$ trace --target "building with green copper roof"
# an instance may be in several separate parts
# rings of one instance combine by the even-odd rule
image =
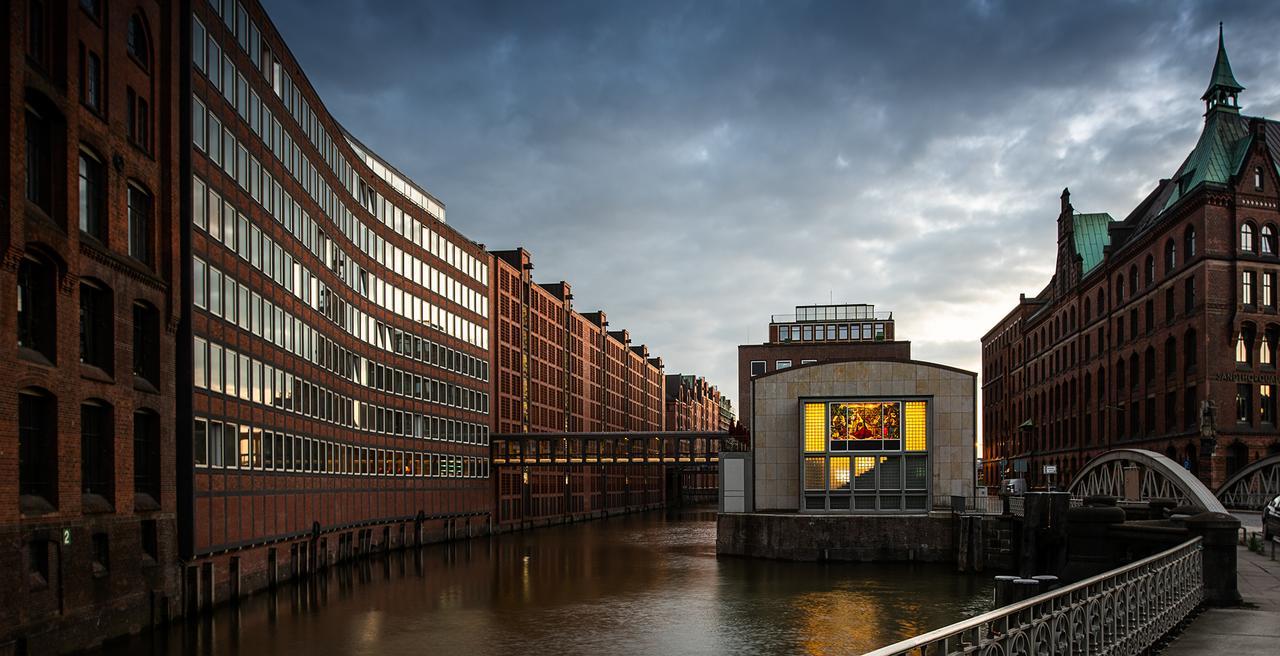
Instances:
[[[990,486],[1005,478],[1025,478],[1032,488],[1046,483],[1044,465],[1055,465],[1058,481],[1068,481],[1094,457],[1120,446],[1149,450],[1173,459],[1214,489],[1252,460],[1280,451],[1280,243],[1280,122],[1242,114],[1238,101],[1244,87],[1235,78],[1220,29],[1215,62],[1203,100],[1205,109],[1203,130],[1171,177],[1162,180],[1120,221],[1105,213],[1077,213],[1064,189],[1057,221],[1057,263],[1049,283],[1034,295],[1027,295],[982,338],[983,479]]]

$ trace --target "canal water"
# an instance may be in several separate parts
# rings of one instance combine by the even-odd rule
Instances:
[[[857,654],[989,610],[992,579],[956,574],[946,565],[798,563],[715,557],[715,513],[691,510],[671,515],[660,511],[394,553],[382,558],[339,566],[303,582],[251,597],[235,608],[222,608],[209,617],[112,647],[107,654],[278,654],[341,655],[458,654],[463,656],[551,654],[630,654],[670,656],[681,654]]]

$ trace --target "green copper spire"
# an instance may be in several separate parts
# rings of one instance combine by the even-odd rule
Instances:
[[[1224,44],[1222,23],[1220,23],[1217,55],[1210,82],[1202,98],[1206,103],[1206,111],[1216,108],[1238,112],[1237,94],[1245,88],[1238,83],[1233,74],[1231,68]]]

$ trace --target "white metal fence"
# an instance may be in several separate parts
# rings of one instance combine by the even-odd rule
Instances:
[[[1084,654],[1137,654],[1150,647],[1201,603],[1203,598],[1202,539],[1197,537],[1180,545],[1131,564],[868,653],[866,656],[918,655],[922,656],[974,654],[981,656]]]

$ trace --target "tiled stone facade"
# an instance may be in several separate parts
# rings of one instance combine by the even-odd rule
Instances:
[[[897,361],[852,361],[819,363],[795,367],[757,377],[753,385],[752,445],[754,456],[755,509],[759,512],[799,510],[800,490],[801,431],[800,400],[806,398],[915,398],[930,402],[929,458],[932,496],[953,495],[972,496],[975,483],[975,396],[976,374],[946,366],[910,360]]]

